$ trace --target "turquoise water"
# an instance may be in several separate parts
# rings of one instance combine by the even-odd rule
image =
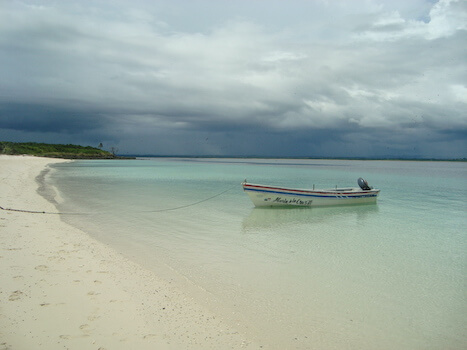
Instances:
[[[64,201],[58,206],[61,211],[85,213],[85,215],[63,215],[64,220],[82,229],[190,292],[192,296],[222,315],[269,349],[458,349],[467,347],[465,328],[467,318],[466,285],[467,163],[449,162],[219,159],[149,159],[122,161],[80,161],[55,165],[50,180],[58,189]],[[239,184],[246,178],[249,182],[305,188],[323,188],[353,186],[360,175],[382,191],[377,205],[318,208],[275,209],[255,208]]]

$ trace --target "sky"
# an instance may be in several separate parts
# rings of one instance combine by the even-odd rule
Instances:
[[[60,0],[0,0],[0,141],[67,143],[115,148],[122,154],[300,157],[356,157],[467,158],[467,0],[131,0],[64,1]]]

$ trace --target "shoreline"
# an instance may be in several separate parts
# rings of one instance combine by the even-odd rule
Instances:
[[[259,347],[229,325],[223,319],[195,301],[190,295],[102,243],[97,241],[84,232],[63,222],[59,215],[0,210],[0,274],[2,282],[0,286],[0,350],[13,349],[130,349],[208,349],[231,348],[255,349]],[[57,213],[53,198],[46,198],[39,194],[40,188],[35,178],[44,175],[48,164],[69,161],[28,156],[10,156],[0,155],[0,202],[1,207],[51,213]]]

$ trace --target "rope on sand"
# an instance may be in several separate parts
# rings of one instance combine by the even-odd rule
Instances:
[[[225,190],[212,196],[193,203],[176,207],[156,210],[140,211],[138,212],[145,213],[152,213],[170,211],[182,209],[193,206],[197,205],[215,198],[233,189],[237,184]],[[38,211],[22,209],[6,208],[0,206],[0,210],[9,211],[25,213],[37,214],[60,215],[89,215],[93,213],[77,212],[73,213],[63,212],[54,212]],[[93,214],[99,214],[97,211]]]
[[[69,213],[55,212],[37,211],[21,209],[7,208],[0,206],[0,209],[6,211],[20,212],[25,213],[42,214],[61,215],[84,215],[88,213]]]

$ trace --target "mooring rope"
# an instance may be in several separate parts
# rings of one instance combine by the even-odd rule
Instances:
[[[139,211],[137,212],[146,213],[150,213],[170,211],[182,209],[200,204],[201,203],[208,201],[224,194],[232,189],[237,186],[237,184],[227,189],[210,197],[209,197],[196,202],[185,205],[180,206],[171,208],[167,208],[155,210]],[[37,214],[60,215],[84,215],[99,214],[99,212],[90,213],[80,212],[56,212],[38,211],[22,209],[9,208],[5,208],[0,205],[0,209],[6,211]]]
[[[87,215],[90,213],[75,213],[57,212],[37,211],[21,209],[9,208],[5,208],[1,206],[0,205],[0,209],[5,211],[9,211],[27,213],[40,214],[59,215]]]
[[[157,210],[145,211],[140,211],[143,212],[148,212],[146,213],[153,212],[160,212],[176,210],[185,208],[193,206],[210,200],[222,195],[223,194],[231,190],[238,185],[235,185],[215,195],[205,199],[189,204],[177,207],[171,208],[161,209]]]

